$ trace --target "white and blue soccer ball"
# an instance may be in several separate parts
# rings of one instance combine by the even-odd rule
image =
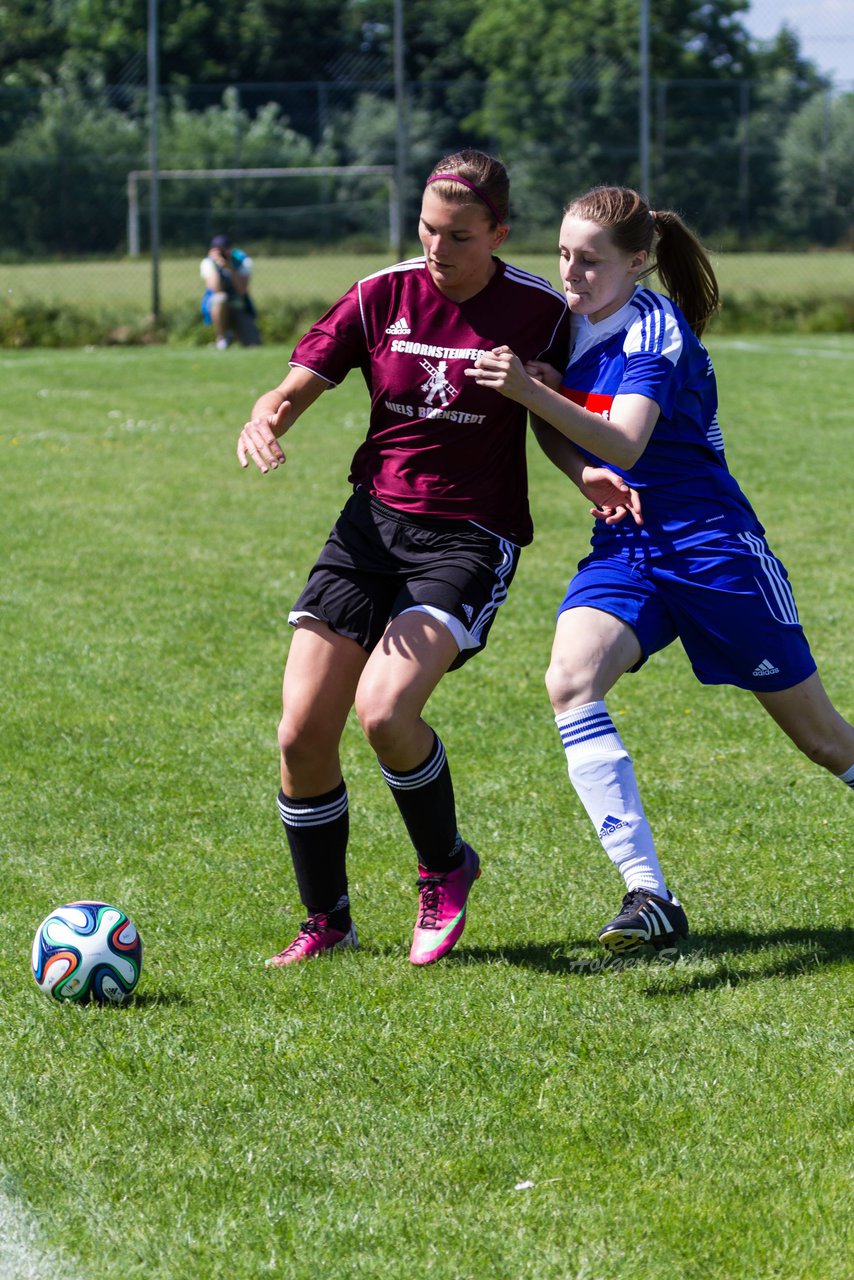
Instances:
[[[48,996],[58,1001],[84,1003],[91,1000],[107,1004],[120,1004],[133,992],[139,980],[142,968],[142,943],[136,927],[123,911],[104,902],[80,901],[58,907],[45,918],[37,930],[32,944],[31,967],[36,984]]]

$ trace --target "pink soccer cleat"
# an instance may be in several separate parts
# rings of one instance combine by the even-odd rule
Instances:
[[[481,874],[478,855],[470,845],[463,843],[464,861],[459,867],[444,873],[433,873],[420,866],[418,886],[420,905],[409,959],[414,965],[424,965],[434,962],[451,950],[462,934],[465,926],[467,897],[474,882]]]
[[[326,914],[318,913],[303,923],[295,940],[283,950],[265,962],[265,967],[281,967],[312,958],[332,950],[358,947],[358,940],[355,928],[352,923],[346,932],[330,927]]]

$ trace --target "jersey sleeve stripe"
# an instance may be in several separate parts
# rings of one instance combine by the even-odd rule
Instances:
[[[418,257],[385,267],[361,279],[358,283],[361,285],[369,281],[391,274],[413,270],[422,270],[426,269],[426,260],[422,257]]]
[[[520,284],[535,288],[554,297],[565,304],[565,300],[560,292],[546,279],[535,275],[509,263],[505,263],[505,278]]]
[[[718,420],[716,413],[709,426],[707,433],[707,438],[712,446],[717,452],[724,453],[725,449],[722,432]]]
[[[302,368],[325,381],[331,386],[339,385],[326,375],[314,369],[309,366],[296,361],[291,360],[288,367],[295,368]]]

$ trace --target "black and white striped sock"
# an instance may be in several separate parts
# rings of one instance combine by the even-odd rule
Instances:
[[[301,899],[311,915],[322,912],[330,916],[333,927],[347,929],[350,924],[349,899],[347,895],[346,852],[349,833],[349,815],[347,790],[343,780],[334,790],[316,797],[290,798],[280,789],[276,800],[289,845]]]
[[[457,831],[454,791],[444,746],[435,733],[433,748],[427,758],[412,771],[395,772],[378,760],[383,777],[391,790],[418,856],[419,864],[428,871],[441,872],[452,870],[463,862],[462,841]]]

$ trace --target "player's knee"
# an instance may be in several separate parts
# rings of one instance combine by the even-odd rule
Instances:
[[[316,769],[329,755],[329,745],[321,729],[291,715],[285,710],[278,726],[278,743],[283,763],[289,773],[295,777]]]
[[[553,709],[558,713],[573,706],[596,700],[597,695],[593,692],[590,672],[582,666],[569,663],[559,657],[553,656],[545,675],[545,684]]]
[[[835,774],[839,773],[844,771],[845,766],[840,767],[840,759],[845,759],[850,752],[840,751],[840,744],[835,739],[823,736],[809,736],[800,738],[797,744],[804,755],[815,764]]]
[[[404,731],[404,716],[399,704],[385,695],[382,690],[368,690],[357,695],[355,706],[356,713],[364,733],[374,752],[382,758],[393,753]]]

